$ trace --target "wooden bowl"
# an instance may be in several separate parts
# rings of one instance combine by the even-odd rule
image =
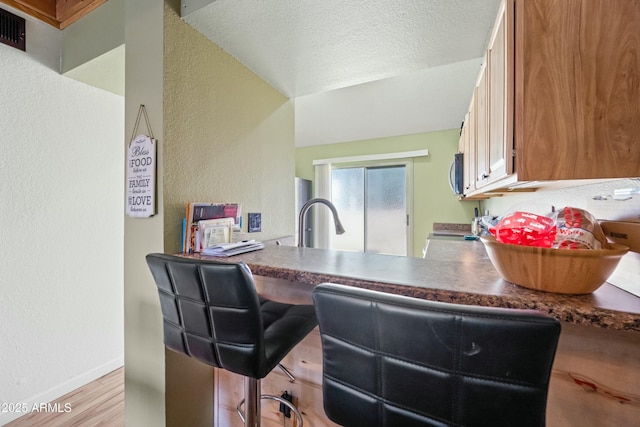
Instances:
[[[628,252],[629,248],[619,244],[610,244],[612,249],[556,249],[524,246],[500,243],[491,236],[486,236],[481,239],[494,266],[504,280],[531,289],[555,293],[572,294],[589,294],[605,283],[617,266],[622,256]]]

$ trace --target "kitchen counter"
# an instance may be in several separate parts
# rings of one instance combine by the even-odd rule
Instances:
[[[227,258],[204,257],[198,254],[182,254],[186,257],[215,259],[227,262],[246,262],[254,275],[312,285],[330,282],[437,301],[497,307],[534,309],[547,313],[564,322],[615,330],[640,332],[640,299],[610,284],[606,283],[591,295],[563,295],[530,290],[502,280],[488,258],[482,242],[476,241],[459,241],[431,240],[425,258],[405,257],[282,246],[268,246],[262,250]]]

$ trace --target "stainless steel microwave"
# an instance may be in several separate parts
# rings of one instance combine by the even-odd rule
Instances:
[[[456,153],[450,167],[449,176],[449,182],[452,190],[455,194],[460,195],[464,195],[464,191],[463,184],[464,186],[463,173],[463,153]]]

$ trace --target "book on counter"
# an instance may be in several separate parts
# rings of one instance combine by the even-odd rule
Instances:
[[[234,230],[239,230],[241,226],[241,208],[239,203],[215,203],[189,202],[186,208],[186,218],[183,231],[183,252],[188,253],[200,252],[205,246],[211,243],[219,243],[215,240],[223,239],[229,241],[231,240],[231,232]],[[232,227],[227,231],[217,227]]]
[[[264,248],[264,244],[261,242],[253,240],[233,243],[225,243],[209,247],[203,248],[201,252],[204,255],[220,257],[227,257],[244,253],[259,250]]]

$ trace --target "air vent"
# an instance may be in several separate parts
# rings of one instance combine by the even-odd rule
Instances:
[[[26,50],[25,19],[15,15],[0,8],[0,43],[14,47],[24,51]]]

